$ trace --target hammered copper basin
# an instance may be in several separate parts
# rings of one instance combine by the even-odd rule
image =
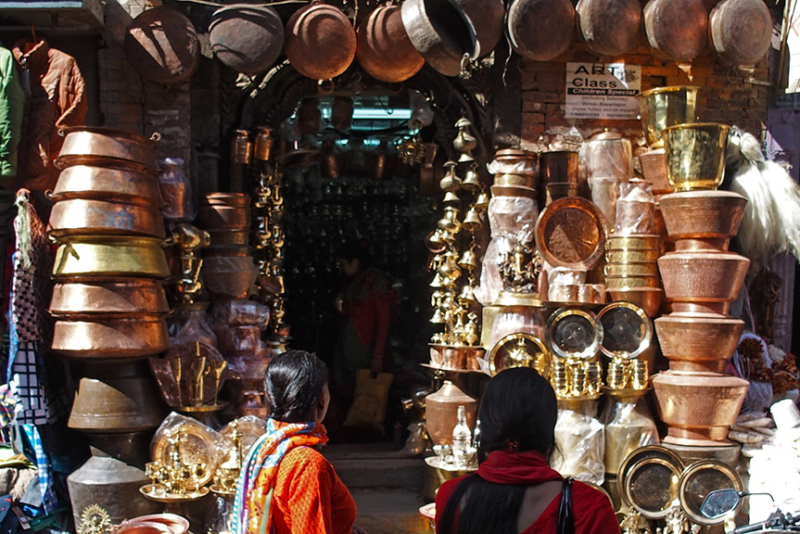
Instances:
[[[720,191],[696,191],[664,195],[659,201],[667,231],[671,238],[676,241],[676,250],[685,250],[690,246],[694,249],[701,248],[727,250],[730,239],[737,234],[747,201],[743,196],[732,192]],[[689,243],[681,243],[685,239],[693,240]]]
[[[373,10],[369,17],[360,24],[357,30],[357,59],[364,70],[376,79],[389,83],[396,83],[404,81],[416,74],[425,63],[424,59],[411,44],[401,19],[400,7],[396,5],[383,5]]]
[[[56,317],[72,317],[102,314],[106,316],[110,314],[121,315],[161,314],[170,312],[162,282],[156,280],[140,278],[125,279],[94,280],[86,279],[78,281],[71,280],[55,284],[49,312]]]
[[[70,199],[56,202],[52,209],[48,229],[51,235],[57,237],[80,234],[109,235],[138,235],[165,238],[165,232],[162,214],[158,208],[98,200]]]
[[[76,165],[65,168],[60,174],[57,183],[52,193],[47,196],[55,203],[62,200],[79,198],[120,202],[145,206],[161,207],[163,203],[159,183],[152,170],[146,167],[132,166],[115,168],[85,165]]]
[[[140,165],[152,169],[156,169],[155,152],[155,144],[160,138],[160,134],[155,134],[149,139],[137,134],[122,130],[107,128],[80,126],[60,130],[59,134],[65,136],[63,145],[56,163],[61,168],[78,164],[101,164],[112,165],[116,163]]]
[[[704,445],[716,442],[727,442],[728,427],[736,421],[750,383],[741,378],[713,373],[689,374],[668,371],[659,373],[653,377],[652,382],[662,420],[669,426],[668,435],[663,441],[667,442],[688,445]]]
[[[162,317],[154,316],[124,318],[106,318],[95,320],[59,320],[55,321],[52,351],[65,356],[78,359],[137,358],[161,353],[168,349],[170,345],[166,322]]]
[[[166,279],[171,275],[162,246],[163,240],[150,237],[102,236],[75,235],[59,238],[60,245],[57,250],[53,268],[53,276],[57,278],[74,276],[108,278],[117,277],[140,277]]]
[[[657,260],[663,283],[667,301],[692,302],[729,303],[736,299],[740,291],[751,260],[737,254],[721,252],[675,252],[664,255]]]
[[[284,46],[286,55],[293,67],[302,75],[315,80],[329,80],[345,72],[355,58],[356,50],[356,36],[352,24],[345,14],[333,6],[320,3],[315,3],[300,8],[292,16],[286,25]]]
[[[681,371],[701,371],[722,372],[726,362],[732,355],[738,344],[739,338],[744,328],[744,322],[738,319],[691,317],[669,315],[655,319],[655,326],[662,354],[670,361],[670,369]]]

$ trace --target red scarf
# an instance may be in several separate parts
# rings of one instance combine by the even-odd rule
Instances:
[[[500,484],[529,485],[537,483],[555,480],[562,480],[563,478],[558,472],[550,468],[544,455],[536,451],[529,451],[513,453],[500,450],[491,452],[486,460],[480,464],[477,474],[483,479],[490,482]]]

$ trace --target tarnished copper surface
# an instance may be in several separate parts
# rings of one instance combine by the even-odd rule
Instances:
[[[575,10],[570,0],[514,0],[508,9],[507,20],[507,28],[509,39],[514,51],[527,59],[538,61],[550,61],[567,51],[570,45],[575,25]],[[536,27],[536,32],[530,29]]]
[[[607,290],[645,288],[661,288],[660,280],[658,276],[633,275],[625,276],[615,276],[607,275],[605,278]]]
[[[576,8],[578,29],[589,50],[594,53],[601,56],[612,56],[621,55],[629,52],[638,44],[641,32],[642,22],[642,10],[639,0],[580,0]]]
[[[200,198],[200,206],[225,206],[245,208],[250,206],[250,196],[245,193],[211,192]]]
[[[220,61],[235,71],[250,74],[254,74],[265,70],[275,63],[283,50],[284,36],[283,22],[275,9],[265,6],[239,5],[224,7],[215,11],[209,26],[209,41],[213,52]]]
[[[739,294],[750,263],[749,259],[736,254],[723,252],[672,252],[659,258],[658,263],[663,282],[666,299],[673,304],[673,312],[677,311],[674,306],[677,302],[694,303],[731,303]]]
[[[454,0],[437,1],[433,0],[408,0],[402,3],[401,14],[403,24],[411,43],[431,67],[446,76],[455,76],[460,73],[465,59],[476,59],[479,51],[479,47],[474,25],[464,12],[463,8]]]
[[[603,215],[593,203],[580,197],[569,197],[554,201],[541,213],[536,225],[536,241],[542,255],[551,265],[581,270],[589,270],[602,259],[606,236],[605,235],[606,224]]]
[[[244,230],[249,229],[251,222],[251,211],[249,206],[242,207],[238,207],[222,205],[214,205],[210,206],[201,206],[198,211],[197,224],[201,227],[207,230]]]
[[[237,257],[206,257],[203,265],[204,281],[207,289],[210,293],[219,297],[236,298],[246,298],[258,275],[258,270],[253,262],[253,258],[248,256],[244,257]]]
[[[60,174],[53,192],[48,195],[49,199],[55,202],[63,200],[80,198],[118,202],[147,206],[160,207],[163,202],[158,180],[153,173],[152,169],[145,167],[133,166],[116,168],[84,165],[75,165],[64,168]]]
[[[661,242],[661,237],[658,235],[640,235],[620,236],[612,235],[607,238],[605,246],[607,252],[614,251],[656,251],[660,250]]]
[[[126,521],[126,524],[141,522],[161,523],[167,526],[170,530],[172,534],[186,534],[189,530],[190,525],[188,520],[183,517],[176,514],[168,513],[162,513],[160,514],[154,514],[135,517]]]
[[[135,18],[127,29],[124,41],[124,48],[127,59],[138,73],[152,81],[163,84],[171,84],[181,82],[191,77],[199,64],[200,56],[200,43],[193,24],[188,18],[172,7],[161,6],[145,11]]]
[[[676,191],[714,190],[721,185],[723,177],[728,134],[730,127],[726,125],[713,123],[695,123],[668,127],[660,132],[664,143],[668,177],[670,183]]]
[[[705,48],[707,41],[708,16],[703,0],[651,0],[644,6],[644,23],[647,39],[655,55],[668,60],[679,62],[688,61],[697,57]]]
[[[695,123],[698,87],[690,86],[667,86],[645,91],[638,95],[641,120],[650,149],[658,149],[663,147],[663,141],[661,137],[661,131],[668,127],[681,124]],[[645,170],[645,177],[647,180],[647,174]]]
[[[203,255],[209,255],[209,248],[213,248],[233,246],[247,246],[249,242],[249,229],[237,230],[215,230],[211,229],[207,230],[210,236],[211,246],[205,249]]]
[[[668,435],[664,441],[686,445],[704,445],[727,441],[728,428],[737,418],[749,386],[749,381],[740,378],[712,373],[698,374],[683,374],[673,371],[657,373],[652,380],[661,419],[669,426]]]
[[[657,265],[654,260],[652,263],[624,263],[620,264],[610,263],[606,264],[604,268],[605,275],[608,277],[644,276],[659,276],[659,273]]]
[[[71,358],[83,359],[137,358],[164,352],[170,345],[166,322],[162,317],[155,316],[145,317],[140,316],[128,318],[106,318],[95,321],[83,320],[78,321],[60,320],[55,321],[52,349],[55,352]]]
[[[288,21],[285,32],[285,53],[291,64],[301,75],[318,80],[329,80],[345,72],[355,57],[357,45],[355,32],[350,21],[343,12],[333,6],[320,3],[314,3],[297,10]]]
[[[714,7],[709,16],[709,32],[713,47],[723,61],[729,64],[746,66],[753,65],[761,60],[767,53],[770,47],[773,25],[772,17],[766,3],[761,0],[723,0]]]
[[[505,6],[503,0],[455,0],[456,4],[461,7],[474,27],[478,45],[478,53],[480,57],[486,56],[492,52],[503,36],[505,19]]]
[[[744,322],[738,319],[691,317],[669,315],[655,319],[655,326],[662,354],[670,361],[670,369],[678,371],[699,371],[722,372],[726,361],[733,355],[744,327]]]
[[[98,200],[69,199],[56,202],[52,209],[48,227],[49,233],[56,237],[85,234],[104,235],[138,235],[165,238],[165,232],[162,214],[158,208],[115,202],[109,202]]]
[[[166,279],[171,275],[162,246],[163,241],[157,238],[120,236],[69,235],[58,239],[60,244],[56,253],[53,269],[53,277],[65,277],[84,276],[105,278],[122,277],[140,277]]]
[[[457,416],[458,406],[463,405],[465,408],[467,423],[470,428],[474,428],[475,421],[477,417],[478,402],[449,381],[445,381],[442,387],[437,391],[426,396],[425,401],[426,426],[429,437],[434,445],[446,445],[452,443],[452,432],[457,422]]]
[[[658,316],[663,298],[663,290],[659,288],[635,288],[623,289],[607,288],[607,292],[613,301],[626,301],[635,304],[645,310],[645,313],[651,318]]]
[[[108,128],[80,126],[67,128],[59,131],[59,134],[64,136],[64,141],[56,163],[60,169],[75,164],[113,165],[119,163],[124,164],[135,164],[155,170],[156,166],[155,155],[155,144],[160,138],[160,134],[155,134],[150,138],[126,131]]]
[[[658,193],[672,191],[672,187],[669,183],[666,167],[665,151],[662,147],[658,149],[651,150],[641,154],[638,156],[641,166],[643,177],[646,181],[650,183],[652,191]]]
[[[410,41],[402,22],[400,6],[387,4],[378,7],[370,13],[369,17],[360,24],[357,30],[357,49],[356,56],[360,64],[365,71],[376,79],[389,83],[395,83],[407,80],[419,71],[424,64],[425,60],[413,46]]]
[[[737,234],[747,200],[739,194],[723,191],[696,191],[665,195],[659,200],[667,231],[671,238],[676,241],[676,250],[680,251],[693,250],[726,251],[731,238]]]
[[[93,279],[70,280],[55,284],[49,310],[52,315],[59,317],[73,317],[100,314],[117,314],[122,315],[157,314],[170,312],[162,282],[144,278],[129,278],[125,279],[91,280]]]
[[[539,156],[540,170],[543,183],[548,184],[569,184],[573,186],[578,186],[578,169],[579,157],[577,152],[563,150],[565,151],[551,151],[541,152]]]

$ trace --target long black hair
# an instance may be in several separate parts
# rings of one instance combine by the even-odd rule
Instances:
[[[555,428],[557,416],[557,401],[553,390],[548,381],[532,368],[513,368],[502,371],[489,382],[482,397],[479,412],[481,434],[478,452],[479,462],[483,462],[492,451],[500,450],[537,451],[549,458],[555,446]],[[517,534],[517,519],[527,486],[498,484],[483,480],[474,473],[459,484],[450,497],[442,514],[440,525],[440,534]],[[459,514],[457,531],[453,526],[457,509]]]
[[[322,394],[324,387],[328,380],[328,370],[324,363],[314,354],[300,350],[292,350],[275,357],[268,366],[264,380],[267,406],[270,412],[270,417],[283,422],[292,423],[299,423],[311,420],[317,402]]]

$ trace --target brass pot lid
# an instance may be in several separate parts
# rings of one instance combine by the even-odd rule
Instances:
[[[603,326],[592,312],[584,309],[569,307],[565,307],[557,310],[551,315],[546,324],[545,332],[547,345],[554,354],[562,358],[575,358],[586,360],[593,358],[599,350],[603,340]]]
[[[603,256],[606,237],[606,223],[605,218],[598,208],[591,201],[578,197],[566,197],[554,201],[543,210],[536,224],[536,242],[543,257],[550,265],[578,270],[588,270],[595,266]]]
[[[650,319],[642,308],[630,302],[618,301],[607,305],[598,313],[597,318],[603,329],[603,338],[600,349],[605,355],[612,358],[617,357],[630,360],[634,359],[648,349],[651,343],[653,331],[653,326]]]
[[[684,464],[681,458],[673,451],[664,447],[657,445],[648,445],[634,450],[625,457],[620,465],[617,475],[618,492],[623,503],[629,506],[633,506],[626,494],[625,486],[629,473],[634,465],[641,460],[648,458],[661,458],[673,464],[679,472],[683,471]]]
[[[690,465],[684,470],[679,483],[679,497],[681,505],[684,511],[691,520],[701,525],[711,525],[723,523],[725,516],[712,519],[704,516],[701,512],[701,507],[704,499],[711,491],[723,489],[734,489],[741,492],[744,488],[741,478],[731,467],[717,460],[701,460]]]
[[[192,420],[180,423],[174,426],[167,432],[157,431],[152,447],[152,460],[166,466],[171,464],[169,456],[170,450],[170,441],[173,436],[179,433],[180,437],[179,449],[182,465],[190,465],[201,463],[206,464],[203,476],[197,478],[198,486],[201,488],[210,482],[216,469],[218,460],[215,440],[209,429],[200,423]]]
[[[659,457],[642,458],[629,467],[624,484],[624,494],[628,502],[646,518],[657,519],[665,518],[678,496],[681,471],[672,461]]]
[[[503,337],[493,348],[490,354],[489,361],[492,376],[507,368],[518,367],[530,367],[536,369],[544,378],[549,376],[551,364],[551,355],[546,346],[539,338],[527,333],[515,333]]]

